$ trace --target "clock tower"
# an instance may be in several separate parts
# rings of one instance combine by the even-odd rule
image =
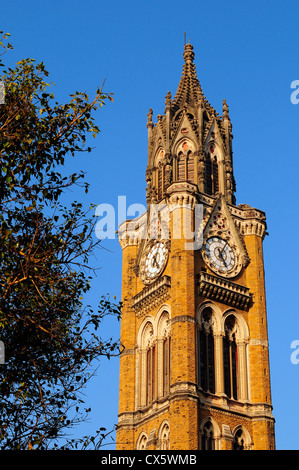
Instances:
[[[148,160],[146,172],[147,188],[146,192],[147,212],[136,219],[125,221],[119,228],[119,239],[123,252],[121,342],[123,347],[120,359],[119,417],[117,429],[117,450],[145,449],[150,450],[235,450],[266,450],[275,448],[274,419],[272,414],[263,256],[263,241],[266,231],[265,213],[246,204],[236,204],[233,168],[232,129],[227,102],[223,100],[222,116],[215,111],[204,95],[196,73],[193,47],[189,42],[184,49],[184,59],[182,75],[174,98],[168,91],[165,101],[165,111],[154,124],[152,109],[148,114]]]

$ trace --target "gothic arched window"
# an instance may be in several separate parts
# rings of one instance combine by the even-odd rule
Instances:
[[[206,155],[205,164],[205,192],[210,195],[212,195],[216,194],[219,190],[219,175],[217,157],[211,153],[207,153]]]
[[[161,425],[161,430],[160,428],[159,435],[158,446],[159,450],[169,450],[170,448],[170,428],[168,423],[165,423]]]
[[[194,177],[195,173],[194,166],[194,155],[190,150],[187,155],[185,155],[181,152],[179,153],[177,163],[177,180],[180,181],[185,181],[194,182]]]
[[[244,450],[245,441],[244,436],[244,434],[241,428],[236,431],[233,442],[233,450]]]
[[[146,404],[150,404],[155,397],[156,372],[156,349],[155,344],[153,344],[147,349],[146,356],[147,360],[146,371]]]
[[[137,335],[138,355],[136,366],[136,376],[137,394],[139,406],[149,406],[154,400],[168,395],[170,390],[171,357],[170,314],[167,307],[160,310],[155,317],[149,315],[141,325]]]
[[[157,196],[160,200],[163,196],[165,188],[165,153],[163,149],[160,149],[157,154],[155,160],[156,176],[155,181],[156,179]]]
[[[213,426],[211,422],[212,421],[207,421],[203,428],[203,432],[201,438],[201,450],[215,450],[215,442]]]
[[[147,446],[147,443],[148,439],[145,433],[143,433],[139,436],[136,447],[138,451],[139,450],[146,450]]]
[[[171,353],[170,349],[171,345],[171,340],[170,336],[163,338],[163,360],[162,358],[163,366],[163,396],[165,396],[169,393],[170,389],[170,361]]]
[[[161,199],[163,195],[164,185],[164,168],[161,163],[160,163],[158,167],[158,199]]]
[[[157,334],[159,349],[159,375],[160,379],[159,383],[160,385],[159,396],[165,396],[169,394],[170,388],[170,378],[171,356],[171,340],[170,331],[169,312],[164,309],[158,318],[157,330]]]
[[[186,165],[186,159],[182,152],[178,155],[177,175],[177,180],[180,181],[185,181],[186,179],[186,173],[185,169]]]
[[[194,175],[195,174],[194,167],[194,156],[192,152],[188,152],[187,159],[187,181],[194,183],[195,182]]]
[[[183,139],[180,143],[177,148],[177,163],[176,170],[177,178],[176,176],[177,181],[188,181],[194,183],[195,181],[195,160],[194,156],[195,148],[194,143],[187,139]]]
[[[202,313],[201,320],[197,334],[198,365],[198,379],[199,385],[203,391],[215,393],[215,366],[214,339],[212,325],[212,310],[210,307],[206,307]]]
[[[238,359],[237,351],[236,334],[236,321],[234,315],[229,315],[225,322],[225,335],[223,338],[223,363],[224,385],[224,391],[226,395],[230,398],[238,399],[238,381],[237,377]]]

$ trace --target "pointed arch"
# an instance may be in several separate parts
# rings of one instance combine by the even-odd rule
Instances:
[[[233,429],[232,433],[233,437],[233,450],[251,450],[253,446],[253,444],[252,439],[248,430],[242,425],[238,425]]]
[[[202,391],[214,394],[217,388],[216,383],[216,366],[217,362],[216,345],[215,336],[219,333],[221,322],[221,312],[218,306],[211,302],[204,302],[199,308],[197,312],[197,331],[196,335],[197,343],[197,379],[198,385]]]
[[[195,156],[196,146],[193,141],[193,140],[188,137],[180,138],[174,147],[174,152],[177,157],[176,162],[176,181],[187,181],[192,183],[196,183],[195,176]]]
[[[223,349],[223,364],[224,386],[224,391],[227,396],[236,400],[238,399],[238,349],[236,339],[236,331],[237,329],[235,316],[231,314],[226,317],[224,324]]]
[[[248,353],[249,329],[244,317],[232,309],[229,309],[224,312],[222,320],[222,333],[223,374],[224,392],[228,397],[236,400],[239,399],[249,399],[249,363]]]
[[[159,428],[158,435],[158,442],[157,449],[160,450],[170,450],[170,426],[168,421],[164,420],[161,424]]]
[[[170,314],[171,310],[169,305],[167,304],[163,304],[159,309],[155,317],[155,328],[157,332],[157,337],[160,339],[170,334]]]
[[[242,340],[249,341],[249,328],[247,323],[243,316],[231,308],[229,308],[223,312],[221,324],[221,329],[224,333],[225,329],[224,327],[226,319],[229,315],[233,315],[236,319],[236,335],[239,340]]]
[[[225,393],[228,398],[246,400],[250,399],[249,352],[248,346],[249,342],[249,329],[246,321],[242,315],[231,308],[228,309],[223,312],[218,305],[211,301],[206,301],[201,304],[197,310],[196,318],[197,330],[196,336],[197,364],[197,381],[199,389],[205,392],[219,394]]]
[[[153,318],[147,315],[141,324],[137,333],[137,337],[138,359],[136,363],[137,370],[136,371],[137,388],[138,392],[137,401],[138,405],[147,405],[152,401],[155,395],[156,383],[156,375],[155,371],[156,367],[156,353],[155,330]]]
[[[221,330],[222,324],[222,316],[223,314],[221,310],[217,304],[211,301],[206,301],[202,303],[201,303],[197,310],[196,319],[199,324],[202,320],[203,311],[207,308],[209,307],[212,309],[213,315],[213,323],[215,330],[218,334]]]
[[[169,304],[163,304],[159,309],[155,316],[147,315],[141,323],[136,336],[137,342],[136,381],[136,402],[137,406],[146,406],[151,404],[155,399],[167,396],[170,390],[171,366],[171,327],[170,323],[171,311]]]
[[[210,195],[214,195],[218,193],[220,185],[219,184],[219,171],[218,160],[216,155],[211,154],[211,152],[207,152],[205,155],[205,192]]]
[[[220,438],[221,436],[220,429],[216,421],[210,416],[208,416],[201,421],[199,428],[199,446],[201,450],[220,450]]]
[[[204,152],[205,158],[204,165],[205,169],[204,174],[205,188],[205,192],[210,195],[215,195],[219,193],[225,193],[224,182],[224,177],[222,168],[223,169],[224,158],[224,154],[222,146],[218,143],[214,132],[210,130],[210,132],[204,147]]]
[[[223,313],[222,322],[222,329],[223,347],[222,351],[223,357],[223,369],[224,391],[228,397],[236,399],[246,400],[250,399],[249,350],[248,346],[249,342],[249,327],[244,317],[233,309],[228,309]]]
[[[138,330],[136,338],[137,342],[137,346],[140,348],[145,348],[146,346],[151,340],[154,336],[154,320],[152,316],[151,315],[147,315],[143,320]]]
[[[155,185],[157,189],[157,195],[159,200],[163,198],[165,187],[165,166],[164,162],[165,158],[165,151],[163,147],[159,147],[157,150],[154,160],[155,176]]]
[[[190,183],[195,183],[195,162],[194,153],[191,151],[190,150],[187,154],[187,162],[186,166],[187,172],[187,181],[192,182]]]
[[[146,432],[142,431],[139,435],[136,444],[136,449],[139,450],[146,450],[147,446],[148,438],[148,434],[147,436]]]
[[[170,316],[170,307],[167,305],[163,305],[159,310],[156,316],[157,333],[158,351],[159,380],[158,385],[158,396],[165,396],[169,394],[170,388],[171,360],[171,339]]]

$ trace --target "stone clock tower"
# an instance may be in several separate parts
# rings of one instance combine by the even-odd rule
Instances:
[[[147,212],[136,219],[124,222],[119,228],[119,238],[123,253],[121,342],[124,348],[120,358],[119,417],[117,431],[117,449],[178,450],[226,450],[275,449],[275,441],[271,399],[263,254],[263,241],[266,231],[265,213],[246,204],[236,205],[232,150],[232,128],[227,104],[224,99],[221,117],[205,98],[196,74],[193,47],[188,42],[185,46],[182,76],[175,97],[167,92],[164,114],[157,117],[157,123],[153,123],[151,109],[148,115],[148,162],[146,171],[147,191]]]

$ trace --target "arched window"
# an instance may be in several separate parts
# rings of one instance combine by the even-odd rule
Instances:
[[[198,367],[198,383],[202,390],[206,392],[215,393],[215,366],[214,339],[212,325],[212,309],[208,307],[203,310],[199,327],[197,334]]]
[[[186,173],[185,169],[186,165],[186,159],[182,152],[178,155],[177,178],[177,180],[180,181],[185,181],[186,179]]]
[[[159,396],[168,396],[170,389],[171,355],[171,343],[169,313],[167,310],[162,310],[158,317],[158,324],[157,328],[159,351],[159,363],[160,387],[162,387],[159,391]]]
[[[158,199],[161,199],[163,195],[164,187],[164,168],[161,163],[160,163],[158,167]]]
[[[195,173],[194,168],[194,155],[190,150],[187,155],[184,155],[181,151],[178,156],[177,171],[177,180],[180,181],[185,181],[194,182]]]
[[[212,195],[216,194],[219,190],[219,179],[218,164],[216,155],[212,155],[212,153],[207,153],[206,155],[205,168],[205,192],[210,195]]]
[[[162,198],[164,194],[165,184],[165,153],[163,149],[160,149],[157,154],[155,159],[156,175],[156,182],[158,200]]]
[[[203,432],[201,438],[201,450],[215,450],[215,442],[213,426],[211,422],[212,421],[207,421],[204,426],[203,428]]]
[[[194,183],[195,182],[194,175],[194,156],[192,152],[188,152],[187,159],[187,181]]]
[[[237,377],[238,361],[238,355],[236,339],[236,320],[234,315],[229,315],[225,321],[225,335],[223,338],[223,363],[224,385],[224,392],[229,398],[238,399],[238,381]]]
[[[195,163],[194,154],[195,148],[194,143],[187,139],[183,139],[178,146],[176,150],[177,152],[177,181],[188,181],[194,183],[195,181]]]
[[[162,424],[159,432],[158,445],[158,449],[161,450],[169,450],[170,448],[170,431],[169,424],[167,423],[163,423],[165,424]]]
[[[245,441],[244,436],[244,434],[241,428],[236,431],[233,442],[233,450],[244,450]]]
[[[147,446],[147,443],[148,439],[145,433],[141,433],[137,441],[137,445],[136,446],[137,450],[146,450]]]
[[[154,344],[149,347],[148,347],[146,355],[147,359],[146,378],[147,376],[146,383],[146,403],[147,405],[152,402],[155,397],[156,374],[156,349],[155,344]]]
[[[168,395],[170,390],[171,364],[171,357],[170,314],[168,310],[168,306],[162,308],[158,311],[156,316],[147,315],[140,327],[137,335],[138,355],[136,363],[136,374],[137,398],[138,406],[149,406],[155,399],[164,397]]]
[[[171,344],[171,340],[170,336],[168,336],[163,339],[163,360],[162,358],[163,366],[163,396],[169,395],[168,394],[170,390],[170,370]]]
[[[155,376],[156,360],[156,356],[155,352],[156,348],[154,325],[152,318],[148,316],[140,327],[137,340],[138,344],[137,378],[138,394],[138,399],[139,405],[143,406],[148,405],[152,400],[155,392],[156,374]]]

